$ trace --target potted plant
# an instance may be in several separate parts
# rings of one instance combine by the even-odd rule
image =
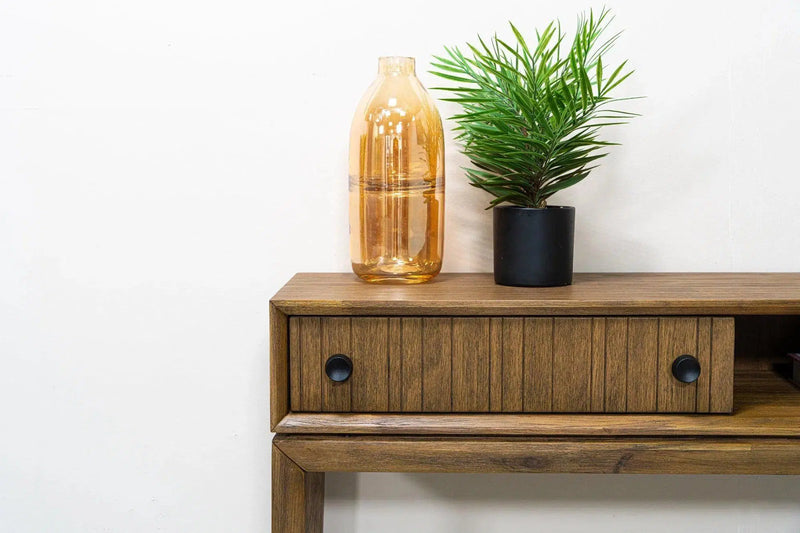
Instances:
[[[603,126],[625,123],[634,113],[618,110],[609,105],[624,99],[612,98],[610,93],[633,73],[625,70],[626,61],[612,69],[604,67],[603,57],[613,46],[620,34],[602,38],[612,18],[605,8],[597,17],[592,12],[579,18],[575,37],[569,46],[558,21],[551,22],[529,47],[521,32],[511,23],[514,39],[508,43],[496,36],[485,42],[479,35],[477,45],[468,44],[469,52],[465,54],[457,48],[446,48],[446,56],[435,56],[432,73],[457,85],[437,88],[454,94],[445,100],[461,104],[462,112],[450,118],[457,122],[457,140],[475,168],[465,169],[471,184],[495,196],[488,208],[493,208],[494,232],[494,276],[497,284],[523,286],[555,286],[572,284],[575,207],[547,205],[552,195],[583,180],[594,167],[593,163],[607,154],[601,149],[614,143],[604,142],[597,136]]]

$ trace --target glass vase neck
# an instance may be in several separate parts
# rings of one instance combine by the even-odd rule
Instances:
[[[391,56],[389,57],[379,57],[379,67],[378,71],[379,75],[415,75],[415,62],[414,58],[397,56]]]

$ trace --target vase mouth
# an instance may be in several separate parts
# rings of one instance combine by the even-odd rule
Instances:
[[[383,56],[379,58],[379,65],[378,74],[383,75],[415,74],[415,60],[413,57],[401,56]]]

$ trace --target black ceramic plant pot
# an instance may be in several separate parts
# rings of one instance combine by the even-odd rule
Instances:
[[[528,208],[513,206],[501,206],[493,208],[494,244],[494,278],[496,284],[518,286],[563,286],[572,284],[575,207],[566,206],[549,206],[545,208]]]

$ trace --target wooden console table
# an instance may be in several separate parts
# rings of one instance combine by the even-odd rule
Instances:
[[[424,285],[371,285],[350,274],[298,274],[270,301],[271,387],[271,428],[276,434],[273,443],[273,533],[321,533],[325,472],[518,472],[800,474],[800,390],[787,380],[792,370],[785,353],[800,350],[800,274],[577,274],[573,286],[553,288],[517,288],[494,285],[490,274],[444,274]]]

